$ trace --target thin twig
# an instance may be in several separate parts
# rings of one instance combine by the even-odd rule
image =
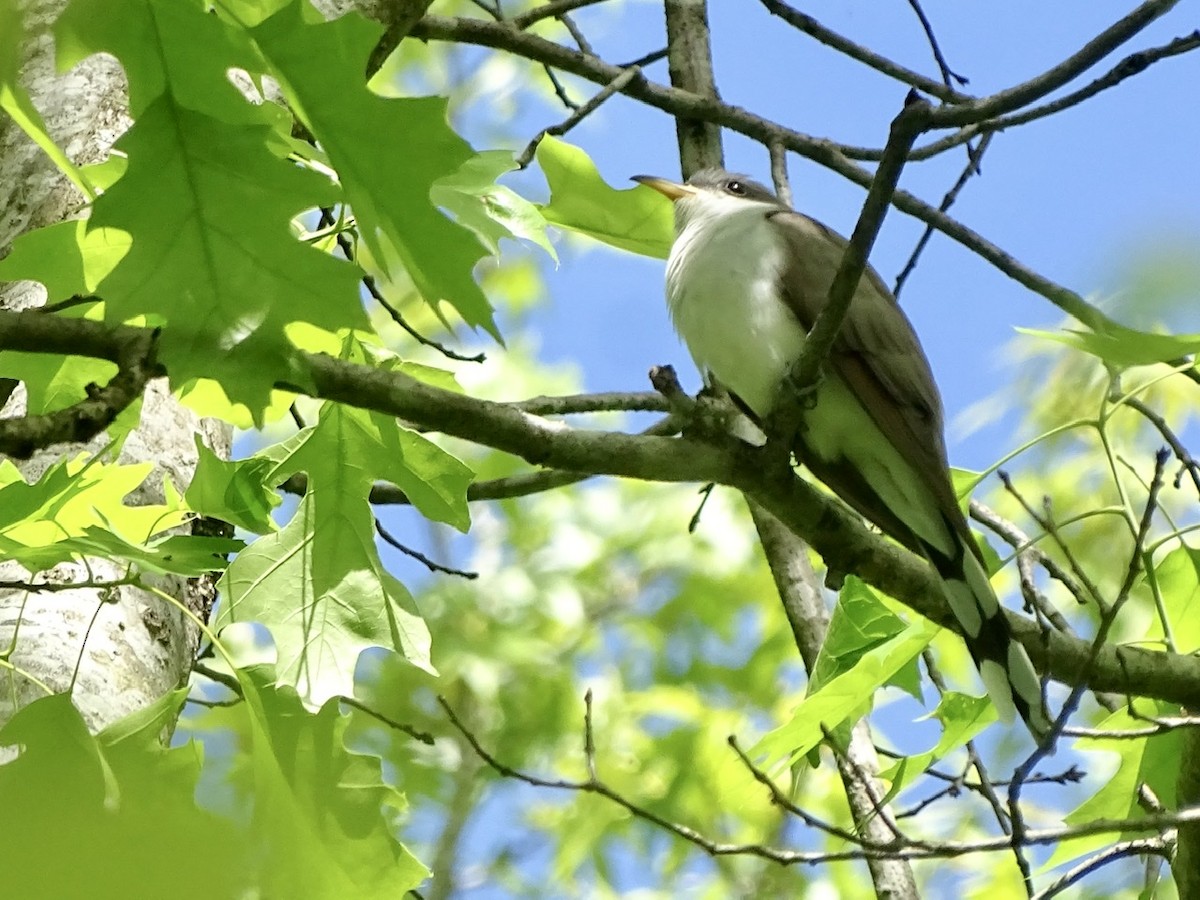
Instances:
[[[385,542],[402,553],[420,562],[433,572],[437,572],[459,577],[469,580],[476,580],[479,576],[477,572],[467,571],[449,567],[434,561],[420,552],[404,544],[388,531],[376,517],[375,522],[375,530]]]
[[[551,0],[551,1],[512,18],[511,21],[514,27],[523,30],[546,18],[561,18],[567,13],[588,6],[595,5],[605,0]]]
[[[410,325],[399,310],[384,297],[372,275],[364,272],[361,278],[361,282],[371,296],[388,314],[390,318],[420,344],[437,351],[448,359],[465,362],[482,363],[487,357],[482,353],[471,356],[459,354],[439,342],[425,336]],[[347,260],[356,262],[356,254],[353,244],[344,232],[339,231],[335,237],[340,249]],[[331,210],[323,208],[321,212],[321,221],[323,226],[333,225],[336,220]]]
[[[892,830],[896,840],[888,842],[869,841],[859,835],[816,817],[798,805],[762,770],[754,763],[740,746],[735,736],[730,735],[726,741],[736,754],[743,765],[756,781],[766,787],[770,795],[772,803],[795,817],[810,827],[820,830],[853,844],[859,844],[883,851],[900,847],[909,842],[896,830]]]
[[[1056,114],[1085,101],[1105,90],[1116,86],[1128,78],[1140,73],[1156,62],[1200,48],[1200,29],[1188,35],[1178,37],[1164,45],[1133,53],[1125,57],[1106,73],[1082,88],[1053,101],[1022,112],[999,117],[967,126],[952,134],[915,149],[910,156],[913,161],[925,160],[968,141],[979,135],[1007,130]]]
[[[973,176],[981,174],[980,161],[990,145],[993,135],[988,134],[974,148],[968,147],[968,161],[955,183],[943,197],[938,206],[939,212],[946,213],[955,202],[963,189]],[[898,299],[905,282],[914,270],[923,251],[933,235],[934,227],[930,224],[926,224],[924,231],[894,282],[893,295]]]
[[[848,795],[859,792],[866,797],[869,804],[869,813],[876,819],[881,822],[896,842],[904,843],[912,840],[899,829],[891,812],[886,807],[878,789],[878,780],[864,772],[862,768],[844,752],[840,743],[830,728],[822,722],[820,728],[826,745],[834,757],[845,782]],[[856,816],[860,821],[864,818],[861,814],[865,810],[855,810]]]
[[[428,732],[422,731],[410,725],[398,721],[376,710],[354,697],[339,694],[336,699],[341,703],[359,711],[371,717],[393,729],[408,735],[423,744],[430,746],[435,744],[434,736]]]
[[[565,87],[561,81],[556,70],[548,65],[544,65],[543,68],[547,77],[550,82],[556,96],[565,107],[575,112],[579,110],[580,104],[573,100],[567,92]]]
[[[710,482],[700,488],[699,493],[701,498],[693,515],[689,521],[687,528],[689,534],[694,533],[698,527],[700,522],[702,513],[715,487],[715,483]]]
[[[1076,710],[1088,683],[1090,672],[1101,649],[1105,644],[1118,615],[1128,598],[1144,565],[1144,547],[1158,504],[1158,497],[1163,484],[1163,475],[1170,452],[1164,449],[1155,455],[1155,468],[1124,579],[1110,608],[1103,614],[1088,656],[1077,675],[1070,693],[1047,735],[1027,758],[1016,768],[1008,792],[1009,811],[1012,817],[1014,848],[1020,847],[1018,841],[1026,826],[1019,804],[1021,792],[1026,779],[1040,761],[1052,752],[1070,717]]]
[[[1006,471],[998,470],[997,475],[1008,493],[1014,497],[1026,512],[1045,533],[1053,540],[1065,557],[1074,579],[1083,589],[1089,599],[1103,612],[1106,607],[1106,603],[1099,589],[1079,564],[1070,548],[1063,539],[1052,517],[1038,512],[1029,504],[1018,490]],[[1044,498],[1044,506],[1048,506],[1049,498]]]
[[[941,74],[943,82],[947,88],[953,89],[952,82],[956,82],[961,86],[966,86],[970,81],[966,78],[951,70],[940,48],[931,23],[918,0],[907,0],[917,16],[929,44],[935,60]]]
[[[197,661],[192,665],[192,671],[212,681],[221,685],[240,698],[244,698],[244,690],[240,682],[235,675],[212,668],[203,662]]]
[[[623,64],[619,64],[617,68],[626,69],[636,67],[645,67],[668,57],[669,51],[668,47],[664,47],[650,52]]]
[[[562,13],[556,17],[559,22],[561,22],[571,36],[580,51],[588,55],[596,55],[591,45],[586,36],[569,15]]]
[[[301,430],[305,429],[307,425],[299,410],[296,402],[294,402],[289,405],[289,414],[297,428]]]
[[[1033,895],[1033,900],[1047,900],[1058,895],[1088,875],[1108,864],[1130,856],[1156,855],[1168,860],[1173,856],[1174,831],[1161,836],[1124,841],[1110,846],[1090,857],[1079,865],[1073,868],[1043,890]]]
[[[1154,426],[1170,447],[1180,464],[1180,469],[1173,482],[1174,488],[1179,489],[1185,473],[1189,475],[1199,495],[1200,493],[1200,463],[1190,453],[1164,418],[1137,397],[1130,395],[1122,399],[1123,404],[1135,410]]]
[[[968,509],[971,518],[984,525],[1014,549],[1019,559],[1027,559],[1043,568],[1050,577],[1056,580],[1081,604],[1087,603],[1087,599],[1083,590],[1070,574],[1053,558],[1040,549],[1032,538],[981,501],[971,499]],[[1066,633],[1073,633],[1071,626],[1058,610],[1047,604],[1038,603],[1041,614],[1057,629]]]
[[[798,30],[812,37],[818,41],[871,68],[947,103],[969,103],[972,98],[955,90],[950,86],[906,68],[824,27],[812,17],[798,11],[780,0],[759,0],[770,13],[781,18]]]
[[[995,787],[978,752],[973,740],[965,742],[968,759],[968,768],[974,768],[979,780],[974,788],[986,801],[991,808],[999,826],[1004,834],[1010,834],[1011,828],[1008,815],[996,792]],[[931,651],[926,647],[921,656],[931,681],[942,696],[947,692],[947,686]],[[960,785],[965,783],[965,771],[953,784]]]
[[[628,83],[641,75],[640,67],[635,66],[626,69],[583,104],[577,108],[569,117],[559,124],[547,127],[538,133],[515,159],[518,169],[525,169],[532,160],[538,146],[546,135],[562,136],[575,127],[613,95],[624,90]]]

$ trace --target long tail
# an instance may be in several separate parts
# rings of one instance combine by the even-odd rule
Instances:
[[[1050,731],[1051,721],[1043,699],[1040,680],[1025,649],[1013,636],[975,548],[966,546],[964,537],[959,536],[957,554],[951,558],[923,542],[926,555],[940,576],[950,608],[963,629],[965,642],[979,670],[988,692],[1002,720],[1012,722],[1014,712],[1019,715],[1039,742]]]

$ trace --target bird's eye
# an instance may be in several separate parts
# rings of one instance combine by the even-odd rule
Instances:
[[[736,180],[729,180],[726,185],[726,188],[728,192],[735,195],[742,196],[746,194],[746,187],[743,182]]]

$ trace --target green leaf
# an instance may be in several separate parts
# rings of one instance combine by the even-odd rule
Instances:
[[[892,782],[888,795],[889,799],[908,786],[948,753],[973,739],[997,718],[995,708],[987,697],[980,698],[954,691],[947,691],[942,696],[938,706],[932,714],[943,726],[941,737],[935,747],[924,753],[904,757],[886,771],[881,772],[881,777]]]
[[[378,558],[368,510],[342,519],[323,508],[317,513],[319,498],[312,493],[301,500],[294,517],[280,532],[256,540],[234,559],[219,586],[224,598],[215,626],[218,630],[234,622],[258,622],[269,628],[277,648],[280,682],[295,685],[308,704],[318,706],[330,697],[351,692],[355,665],[362,651],[379,645],[400,653],[418,665],[429,667],[429,632],[409,594],[402,584],[386,572]]]
[[[601,178],[594,164],[582,149],[547,135],[539,144],[536,157],[551,189],[551,202],[541,209],[546,221],[582,233],[615,247],[643,255],[664,259],[668,256],[674,236],[673,214],[671,202],[652,189],[641,186],[622,191],[614,190]]]
[[[239,744],[230,781],[243,805],[254,810],[248,836],[259,864],[259,885],[263,897],[363,898],[371,900],[399,897],[422,882],[430,874],[394,836],[390,820],[407,805],[402,795],[384,781],[380,759],[347,751],[344,739],[348,718],[340,713],[335,699],[314,714],[307,711],[294,690],[272,686],[276,676],[268,666],[237,672],[247,703],[209,711],[202,723],[215,733],[235,735]]]
[[[331,696],[351,693],[357,659],[362,650],[379,645],[400,653],[416,665],[429,668],[429,633],[406,589],[384,569],[375,544],[374,521],[367,497],[374,478],[385,478],[402,488],[417,508],[427,515],[465,530],[470,521],[464,492],[473,475],[470,469],[426,439],[399,427],[392,418],[331,403],[323,405],[318,423],[264,454],[281,460],[272,477],[278,482],[301,470],[308,473],[308,490],[296,513],[281,533],[257,540],[233,562],[222,584],[227,600],[218,623],[257,621],[269,627],[278,647],[280,677],[298,688],[307,701],[317,706]]]
[[[225,565],[213,555],[237,551],[241,543],[179,536],[153,540],[151,536],[186,522],[187,514],[170,490],[167,504],[128,506],[122,500],[148,476],[153,464],[109,465],[94,460],[85,465],[81,460],[64,460],[46,470],[35,484],[27,484],[11,462],[0,463],[0,553],[35,572],[86,554],[113,555],[154,571],[196,575]]]
[[[374,478],[386,479],[401,488],[418,510],[431,519],[445,522],[465,533],[470,521],[465,492],[475,473],[459,460],[419,434],[399,426],[394,418],[367,410],[360,410],[332,402],[322,405],[318,424],[285,443],[287,452],[274,475],[278,482],[299,471],[306,471],[310,477],[309,494],[328,487],[328,499],[335,504],[329,507],[335,516],[341,516],[344,508],[364,506]],[[346,357],[360,364],[367,359],[364,348],[348,339]]]
[[[192,510],[259,534],[264,534],[277,530],[270,513],[282,501],[268,480],[276,464],[269,459],[258,457],[232,462],[220,459],[205,446],[200,436],[196,434],[195,439],[198,455],[198,461],[194,476],[184,495],[185,502]]]
[[[88,527],[83,536],[68,539],[55,546],[78,554],[127,560],[143,571],[161,574],[175,574],[187,577],[198,577],[209,572],[223,570],[227,565],[227,557],[240,551],[246,545],[238,539],[204,536],[178,535],[149,540],[142,544],[133,544],[111,531],[96,527]]]
[[[120,231],[100,228],[89,228],[86,220],[69,220],[25,233],[14,240],[10,254],[0,261],[0,280],[14,281],[24,279],[38,281],[46,287],[47,301],[52,303],[78,295],[91,295],[128,251],[131,243],[128,235]]]
[[[246,839],[232,823],[196,806],[194,797],[199,781],[201,753],[194,743],[167,750],[160,745],[165,716],[177,716],[185,692],[173,692],[147,713],[112,727],[99,739],[91,736],[67,694],[48,696],[22,708],[0,732],[0,744],[20,747],[20,756],[0,767],[0,805],[21,827],[7,828],[0,844],[0,868],[4,873],[5,892],[13,896],[117,898],[130,896],[130,872],[137,872],[137,895],[205,899],[242,895],[246,886]],[[205,847],[206,858],[221,860],[202,878],[179,878],[194,866],[197,846]],[[71,834],[70,864],[63,864],[62,835]]]
[[[35,484],[27,484],[9,461],[0,465],[0,553],[34,572],[86,555],[126,560],[144,571],[193,577],[226,567],[225,556],[240,550],[243,542],[229,539],[175,535],[157,538],[152,535],[184,523],[186,514],[170,491],[166,505],[125,506],[123,498],[142,483],[152,468],[151,464],[119,465],[65,460],[46,470]]]
[[[168,94],[172,108],[185,108],[237,124],[263,121],[262,112],[239,93],[227,75],[231,68],[252,69],[257,61],[252,46],[241,30],[206,12],[206,4],[193,0],[73,0],[55,23],[57,62],[61,72],[96,52],[109,52],[120,60],[129,84],[130,113],[137,119],[158,99]]]
[[[1079,329],[1066,329],[1060,332],[1023,328],[1017,328],[1019,332],[1064,344],[1097,357],[1117,369],[1171,362],[1200,352],[1200,334],[1174,335],[1148,333],[1125,327],[1111,321],[1103,324],[1103,331],[1086,331]]]
[[[1081,738],[1077,743],[1078,751],[1097,750],[1109,751],[1118,757],[1118,768],[1112,779],[1065,817],[1064,826],[1083,825],[1098,819],[1122,820],[1142,818],[1146,813],[1139,801],[1139,788],[1143,784],[1150,788],[1166,809],[1176,808],[1176,779],[1183,754],[1184,734],[1178,730],[1145,739]],[[1065,840],[1058,845],[1043,869],[1048,870],[1112,844],[1138,835],[1124,833],[1118,836],[1103,834]],[[1145,728],[1146,718],[1135,718],[1123,709],[1112,714],[1096,727],[1105,731],[1135,730]],[[1140,715],[1155,718],[1178,714],[1178,707],[1159,702],[1137,701]]]
[[[1172,551],[1155,566],[1152,572],[1147,572],[1146,579],[1156,581],[1171,629],[1176,652],[1193,653],[1200,648],[1200,550],[1183,545]],[[1156,618],[1150,637],[1162,637],[1161,625]]]
[[[471,228],[494,255],[499,255],[499,240],[506,237],[528,240],[542,248],[557,262],[557,254],[546,234],[547,222],[536,206],[506,187],[494,183],[499,176],[517,167],[512,155],[509,151],[488,151],[476,155],[467,161],[454,173],[435,182],[430,195],[434,203],[452,212],[460,223]]]
[[[292,364],[294,349],[284,334],[288,323],[301,320],[333,332],[343,327],[369,327],[357,293],[358,269],[299,242],[288,229],[291,216],[315,204],[332,202],[336,197],[324,178],[272,156],[264,147],[267,127],[237,127],[158,99],[117,143],[130,156],[127,174],[97,201],[91,226],[120,228],[133,236],[133,247],[97,290],[105,297],[107,318],[118,323],[142,315],[167,322],[159,347],[175,384],[197,377],[219,378],[229,398],[250,408],[260,425],[276,380],[296,377]]]
[[[471,232],[449,220],[430,201],[433,183],[454,173],[473,156],[471,149],[446,123],[447,100],[440,98],[382,98],[367,89],[363,68],[383,29],[352,12],[330,22],[309,25],[302,20],[303,3],[295,2],[251,31],[294,111],[314,135],[337,172],[366,243],[377,261],[390,258],[381,241],[386,238],[424,299],[435,308],[440,300],[450,303],[469,325],[483,327],[499,340],[490,305],[473,278],[472,270],[484,250]]]
[[[793,760],[807,753],[823,739],[822,725],[828,729],[835,728],[872,697],[875,691],[921,652],[938,632],[939,627],[924,619],[919,619],[895,636],[863,654],[851,669],[835,677],[815,692],[806,696],[796,709],[791,720],[763,737],[751,751],[752,755],[762,754],[774,759]]]
[[[889,610],[860,579],[848,577],[839,595],[826,636],[806,689],[810,695],[839,675],[851,670],[866,653],[880,646],[903,632],[907,626],[905,622]]]

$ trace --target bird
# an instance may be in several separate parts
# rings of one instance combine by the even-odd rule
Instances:
[[[952,485],[945,446],[942,405],[929,362],[907,317],[877,273],[866,267],[812,395],[806,397],[793,449],[795,458],[845,502],[884,533],[930,563],[1001,720],[1011,722],[1015,711],[1039,742],[1051,729],[1040,680],[1023,646],[1014,639]],[[718,383],[759,425],[768,421],[784,381],[825,301],[848,241],[832,229],[782,203],[770,189],[744,175],[708,167],[682,183],[649,175],[632,179],[674,201],[675,235],[666,266],[666,294],[670,318],[707,383]]]

